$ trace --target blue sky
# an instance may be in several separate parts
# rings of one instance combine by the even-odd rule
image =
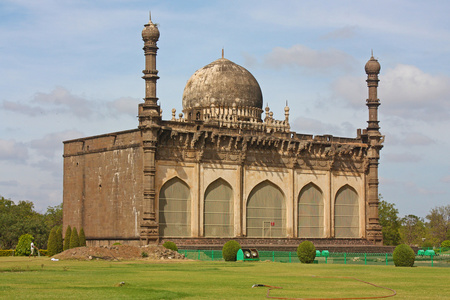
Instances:
[[[32,200],[39,212],[62,202],[62,140],[137,128],[137,106],[144,96],[144,82],[141,78],[144,65],[141,32],[151,9],[153,22],[158,23],[161,32],[157,62],[160,78],[157,92],[165,119],[170,119],[172,107],[180,113],[183,89],[190,76],[198,69],[220,57],[224,47],[226,57],[249,70],[259,82],[263,92],[264,106],[268,104],[276,119],[283,119],[285,102],[289,102],[291,129],[300,133],[356,137],[356,128],[366,128],[368,115],[365,101],[367,94],[364,66],[373,51],[381,66],[379,93],[381,104],[379,111],[381,131],[386,137],[379,168],[380,192],[385,200],[396,204],[401,216],[411,214],[424,217],[432,207],[450,204],[450,56],[450,2],[444,1],[137,1],[3,0],[0,5],[0,195],[13,200]]]

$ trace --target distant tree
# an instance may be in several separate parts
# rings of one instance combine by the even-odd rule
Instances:
[[[430,210],[429,214],[425,218],[429,220],[428,224],[427,224],[430,230],[430,233],[439,245],[443,241],[450,238],[450,205],[446,206],[436,207]]]
[[[73,227],[71,232],[70,241],[70,248],[74,248],[79,247],[79,238],[78,233],[76,227]]]
[[[383,200],[379,201],[379,220],[381,227],[382,225],[383,241],[384,245],[391,245],[395,246],[399,244],[401,240],[400,231],[401,223],[398,217],[398,211],[395,207],[395,205],[387,202]],[[382,198],[380,194],[380,200]]]
[[[65,233],[64,240],[63,249],[64,251],[70,249],[70,243],[71,233],[72,231],[70,225],[68,225]]]
[[[62,215],[63,217],[62,210],[62,203],[56,206],[49,206],[47,209],[46,213],[44,214],[45,222],[48,228],[52,229],[53,228],[57,226],[62,226]]]
[[[400,232],[403,243],[410,245],[420,245],[423,243],[423,239],[427,237],[427,232],[424,221],[423,219],[417,216],[413,215],[408,215],[401,219],[401,227]]]
[[[16,205],[13,201],[0,196],[0,248],[5,249],[11,249],[15,248],[21,235],[25,233],[29,233],[33,235],[36,246],[40,248],[45,248],[50,230],[45,225],[44,216],[34,211],[34,204],[29,201],[19,201]]]
[[[56,231],[57,249],[57,253],[61,253],[63,250],[63,243],[62,230],[62,226],[58,226]]]
[[[48,256],[52,256],[58,253],[57,236],[57,228],[55,227],[53,227],[50,233],[49,238],[47,244],[47,254]]]
[[[86,246],[86,239],[83,227],[81,227],[79,234],[79,246]]]

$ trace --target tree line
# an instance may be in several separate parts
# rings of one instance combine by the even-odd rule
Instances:
[[[20,235],[29,234],[33,236],[35,246],[41,249],[47,249],[47,242],[52,228],[62,226],[62,204],[53,207],[49,206],[46,212],[42,214],[35,211],[33,202],[29,201],[20,201],[16,204],[11,200],[0,196],[0,249],[15,249],[18,243]]]
[[[412,214],[407,215],[402,218],[398,216],[398,211],[395,207],[395,204],[384,201],[380,194],[379,211],[379,218],[382,229],[384,245],[391,245],[395,246],[403,243],[411,246],[426,247],[440,247],[442,242],[450,240],[450,205],[443,206],[432,208],[424,219]]]

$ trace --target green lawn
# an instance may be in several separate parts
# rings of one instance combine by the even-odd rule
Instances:
[[[354,277],[381,286],[396,290],[397,296],[390,299],[448,299],[450,294],[449,280],[450,268],[434,268],[428,267],[398,268],[391,266],[335,265],[312,265],[265,262],[241,262],[237,263],[217,262],[201,262],[193,261],[183,262],[153,263],[146,261],[111,262],[103,261],[66,261],[52,262],[49,258],[7,257],[0,257],[0,299],[81,299],[238,299],[264,299],[268,288],[250,288],[256,283],[283,287],[283,289],[271,291],[270,296],[295,298],[360,297],[367,297],[389,295],[390,291],[374,287],[345,277]]]

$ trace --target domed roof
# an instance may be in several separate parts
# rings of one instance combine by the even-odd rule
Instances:
[[[196,71],[187,82],[183,94],[183,110],[188,110],[192,108],[209,107],[213,104],[216,106],[232,107],[234,103],[238,107],[254,107],[262,109],[262,93],[259,84],[250,72],[244,68],[225,58],[221,58]]]
[[[372,56],[366,64],[365,66],[365,70],[366,74],[379,74],[381,67],[378,61]]]
[[[143,25],[145,26],[143,30],[142,31],[142,37],[144,41],[150,40],[155,42],[158,41],[159,37],[160,37],[160,33],[157,27],[158,26],[153,23],[152,23],[151,19],[150,19],[148,24]]]

